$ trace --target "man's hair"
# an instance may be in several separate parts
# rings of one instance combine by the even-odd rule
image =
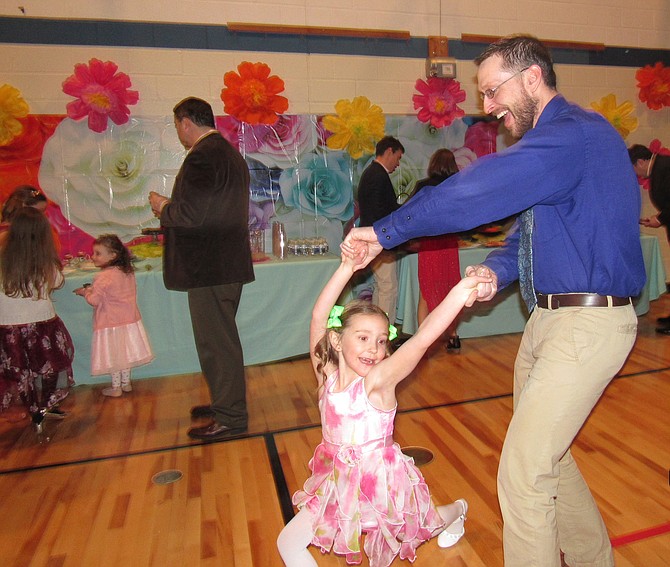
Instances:
[[[204,100],[194,97],[188,97],[177,103],[173,110],[174,116],[179,120],[185,118],[189,118],[196,126],[210,127],[214,128],[215,124],[214,117],[211,105]]]
[[[636,144],[628,148],[628,152],[631,163],[635,164],[639,159],[646,160],[651,159],[653,154],[645,145]]]
[[[376,148],[375,153],[376,157],[382,156],[388,148],[391,148],[394,153],[399,150],[403,153],[405,153],[405,150],[401,142],[397,139],[391,136],[385,136],[376,144]]]
[[[518,72],[533,65],[538,65],[541,69],[545,84],[552,89],[556,89],[557,83],[556,75],[553,66],[553,61],[549,49],[535,37],[526,35],[515,35],[504,37],[489,45],[474,61],[478,66],[487,59],[495,55],[501,56],[503,62],[502,68],[509,71]]]

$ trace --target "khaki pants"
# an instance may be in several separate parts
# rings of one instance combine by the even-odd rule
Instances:
[[[498,474],[498,494],[504,522],[503,533],[505,567],[560,567],[560,550],[570,566],[610,567],[614,565],[609,537],[595,502],[569,450],[570,446],[606,387],[625,361],[634,343],[637,330],[637,319],[632,305],[617,307],[535,309],[526,326],[515,364],[514,411],[503,446]]]
[[[395,324],[396,314],[398,287],[397,274],[396,253],[391,251],[382,251],[379,255],[373,262],[371,266],[375,282],[375,287],[373,293],[373,303],[379,306],[383,311],[387,313],[391,324]]]

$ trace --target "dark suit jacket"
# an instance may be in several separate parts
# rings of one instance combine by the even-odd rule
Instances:
[[[188,153],[176,178],[170,202],[163,208],[160,218],[164,233],[163,275],[166,288],[180,291],[231,283],[246,283],[254,280],[248,229],[249,185],[249,171],[244,158],[218,132],[203,137]]]
[[[658,218],[661,224],[665,226],[669,242],[670,240],[670,156],[657,155],[650,176],[650,199],[652,203],[659,211]]]
[[[360,226],[372,226],[373,223],[400,208],[388,173],[384,167],[376,161],[373,161],[365,170],[361,176],[358,187],[358,199],[360,214]]]

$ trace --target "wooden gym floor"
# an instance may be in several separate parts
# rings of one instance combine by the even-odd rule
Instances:
[[[0,564],[5,567],[126,566],[136,567],[229,566],[282,567],[274,542],[285,521],[294,513],[289,498],[308,476],[307,463],[321,437],[314,381],[307,358],[247,368],[250,427],[246,437],[203,445],[187,438],[190,406],[207,402],[207,392],[200,374],[136,380],[133,393],[114,399],[99,394],[105,383],[75,387],[63,406],[67,419],[45,421],[45,438],[39,439],[18,407],[0,415]],[[512,365],[521,334],[463,340],[462,354],[450,355],[437,345],[398,390],[399,405],[395,439],[402,447],[419,446],[431,450],[435,459],[421,467],[437,504],[463,497],[471,504],[464,538],[452,549],[442,550],[433,539],[419,548],[415,567],[502,567],[501,518],[497,503],[495,478],[500,449],[511,414]],[[670,564],[670,337],[654,333],[655,318],[670,313],[670,296],[664,294],[641,319],[635,349],[574,443],[573,452],[601,509],[612,538],[618,567],[660,567]],[[345,559],[312,551],[320,566],[345,566]],[[168,484],[156,484],[154,474],[172,470],[181,471],[182,479]]]

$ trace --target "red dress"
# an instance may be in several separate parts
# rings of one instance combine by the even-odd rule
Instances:
[[[434,310],[441,301],[445,298],[448,293],[461,279],[460,266],[458,250],[458,238],[456,234],[447,234],[438,236],[426,237],[421,239],[418,255],[418,277],[421,294],[426,301],[429,312]],[[444,181],[447,177],[431,177],[417,182],[412,197],[422,188],[428,186],[435,186]]]
[[[434,310],[441,301],[445,298],[448,293],[461,279],[458,249],[458,237],[453,233],[439,236],[421,238],[418,256],[418,277],[421,294],[426,301],[429,312]]]

